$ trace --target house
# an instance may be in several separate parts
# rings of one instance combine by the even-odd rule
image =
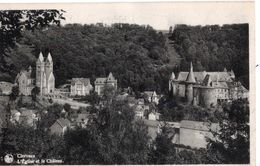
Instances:
[[[0,95],[7,95],[11,94],[13,86],[15,86],[13,84],[9,82],[1,81],[0,84]]]
[[[105,86],[110,86],[115,88],[116,90],[117,88],[117,81],[111,72],[110,72],[108,76],[109,77],[97,78],[96,77],[95,84],[95,91],[98,95],[102,95],[103,93],[103,89],[104,91]]]
[[[91,85],[90,80],[89,78],[73,78],[71,82],[70,93],[71,96],[84,96],[89,95],[92,90],[93,90],[93,86]]]
[[[34,84],[35,80],[32,76],[32,70],[31,66],[27,69],[29,70],[21,70],[20,73],[18,73],[15,79],[16,84],[18,84],[19,88],[20,95],[21,94],[26,96],[31,95],[31,92],[34,87]]]
[[[159,120],[160,116],[160,113],[152,111],[152,113],[151,111],[148,115],[148,119],[151,120]]]
[[[155,91],[145,91],[144,93],[144,97],[149,101],[147,102],[151,102],[157,104],[159,103],[159,97],[156,93]]]
[[[50,130],[51,134],[59,135],[60,136],[64,135],[64,134],[70,127],[71,123],[68,119],[62,118],[60,118],[56,120],[54,124],[50,127]]]

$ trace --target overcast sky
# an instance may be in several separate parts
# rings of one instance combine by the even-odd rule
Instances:
[[[188,2],[184,3],[179,3],[175,2],[173,3],[111,3],[95,4],[97,3],[79,5],[75,4],[68,5],[62,8],[68,12],[65,15],[66,19],[65,23],[78,23],[87,24],[91,23],[102,22],[108,24],[120,22],[134,23],[139,24],[148,24],[152,26],[156,29],[163,30],[168,30],[170,25],[179,24],[200,25],[213,24],[217,24],[246,23],[250,23],[250,14],[253,14],[252,7],[253,3],[239,2],[219,2],[197,3],[199,2],[193,3]]]
[[[173,2],[169,3],[165,2],[161,3],[157,2],[150,3],[145,3],[84,3],[78,4],[74,3],[60,4],[35,4],[31,5],[27,4],[1,4],[0,9],[50,9],[63,9],[66,11],[65,16],[67,21],[63,21],[63,24],[70,23],[75,23],[88,24],[100,22],[108,24],[121,22],[122,23],[133,23],[146,25],[148,24],[159,30],[168,30],[170,26],[174,26],[176,24],[203,25],[221,24],[246,23],[253,22],[253,15],[254,11],[253,2],[181,2]]]

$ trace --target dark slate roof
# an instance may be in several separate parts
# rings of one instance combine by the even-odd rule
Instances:
[[[96,78],[95,83],[105,83],[107,80],[107,78]]]
[[[196,80],[196,81],[201,82],[202,82],[207,74],[209,74],[211,78],[211,79],[214,83],[216,81],[222,82],[220,81],[228,82],[232,81],[232,80],[231,76],[229,72],[208,72],[202,71],[204,72],[193,72],[194,76]],[[181,72],[178,74],[177,81],[186,81],[188,77],[189,72]]]
[[[71,85],[75,85],[76,82],[82,82],[80,83],[84,84],[84,86],[86,86],[90,84],[90,79],[88,78],[72,78],[71,83]]]

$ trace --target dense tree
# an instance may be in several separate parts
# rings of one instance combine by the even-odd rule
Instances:
[[[32,127],[27,127],[19,125],[10,125],[9,127],[2,132],[1,133],[0,155],[4,157],[4,154],[17,154],[17,153],[21,154],[36,155],[36,159],[40,159],[53,158],[59,159],[62,157],[58,154],[61,154],[61,149],[64,149],[62,139],[57,136],[52,136],[43,130],[35,129]]]
[[[107,100],[100,103],[108,103],[99,108],[91,120],[86,129],[76,129],[76,131],[70,131],[65,134],[65,143],[66,147],[65,156],[65,162],[69,164],[145,164],[147,161],[149,149],[148,143],[149,141],[148,132],[142,121],[134,120],[134,114],[133,110],[129,107],[126,101],[118,101],[113,98],[108,97],[101,100]]]
[[[32,99],[35,103],[37,99],[37,95],[38,96],[40,92],[40,88],[36,86],[36,87],[33,88],[31,92]]]
[[[31,31],[37,29],[43,28],[53,24],[60,25],[60,20],[64,19],[63,14],[64,11],[56,10],[1,10],[0,13],[0,50],[0,70],[1,74],[0,75],[6,79],[10,78],[7,74],[13,74],[14,67],[12,62],[9,62],[16,59],[12,57],[13,51],[9,48],[14,48],[22,37],[22,33],[25,29]],[[29,50],[29,48],[23,47],[24,50]],[[21,57],[26,57],[25,55]],[[23,59],[22,61],[26,63]],[[11,57],[8,55],[11,54]],[[23,58],[18,58],[21,59]]]
[[[217,25],[199,26],[177,25],[175,26],[172,34],[169,38],[174,41],[174,46],[177,52],[182,58],[180,66],[181,70],[185,70],[188,71],[190,61],[192,61],[194,65],[194,69],[200,71],[206,70],[207,71],[222,71],[225,67],[229,70],[233,70],[236,76],[243,84],[247,88],[249,88],[249,31],[248,24],[234,24],[230,25],[225,25],[221,26]]]
[[[178,159],[177,156],[177,152],[175,147],[172,141],[174,134],[172,130],[166,125],[164,125],[161,129],[161,131],[157,136],[151,147],[151,150],[149,156],[149,163],[152,164],[172,164],[177,163]]]
[[[157,33],[154,29],[148,26],[141,26],[133,24],[116,24],[109,27],[94,25],[69,24],[62,27],[53,26],[44,31],[40,30],[35,30],[34,32],[26,31],[23,34],[24,37],[19,41],[20,46],[9,55],[15,57],[13,54],[27,50],[32,49],[31,54],[26,54],[26,56],[18,57],[14,60],[10,58],[8,65],[13,67],[13,73],[17,73],[21,68],[21,64],[17,63],[19,59],[31,59],[25,62],[21,61],[26,66],[38,57],[39,52],[43,51],[44,55],[50,51],[52,55],[54,63],[54,71],[57,85],[65,84],[68,79],[76,77],[82,77],[91,78],[92,84],[96,77],[103,77],[107,76],[109,72],[113,72],[114,76],[117,78],[119,87],[131,87],[136,91],[150,90],[167,91],[167,80],[170,72],[168,67],[164,65],[169,60],[166,55],[165,38],[161,33]],[[15,78],[15,74],[9,74]],[[36,65],[32,65],[34,69]]]
[[[15,101],[19,95],[20,91],[19,92],[19,87],[18,86],[14,86],[13,88],[12,86],[12,90],[10,96],[9,94],[10,100],[11,101]]]
[[[207,149],[209,161],[210,163],[241,164],[248,164],[250,161],[250,152],[249,139],[250,141],[249,132],[249,106],[248,101],[243,99],[238,99],[240,100],[233,101],[231,105],[227,105],[224,109],[225,114],[223,114],[222,119],[219,124],[221,129],[218,131],[212,131],[216,139],[209,140],[208,149]]]

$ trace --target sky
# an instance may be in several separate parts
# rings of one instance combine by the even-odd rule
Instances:
[[[100,22],[110,25],[112,23],[133,23],[143,25],[149,25],[158,30],[168,30],[170,26],[174,26],[176,24],[201,25],[205,25],[220,24],[218,25],[237,23],[250,23],[254,22],[254,3],[249,1],[239,2],[226,2],[220,1],[218,2],[166,2],[126,3],[87,3],[64,3],[56,4],[58,3],[46,4],[1,4],[0,9],[62,9],[66,11],[64,15],[66,19],[62,24],[73,23],[90,24]]]
[[[168,30],[170,26],[174,26],[176,24],[201,25],[205,25],[220,24],[218,25],[237,23],[248,23],[252,20],[253,10],[253,3],[245,2],[207,2],[199,2],[193,3],[189,2],[179,3],[181,2],[168,3],[105,3],[75,4],[67,5],[62,8],[66,11],[65,15],[66,19],[62,24],[69,23],[76,23],[87,24],[101,22],[106,24],[117,23],[119,22],[124,23],[134,23],[144,25],[148,24],[158,30]]]

